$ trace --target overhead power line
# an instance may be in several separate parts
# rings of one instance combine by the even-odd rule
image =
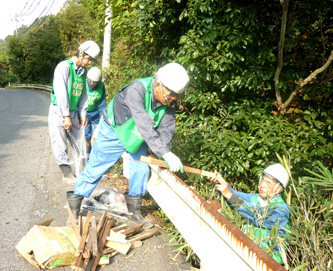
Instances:
[[[22,11],[18,14],[20,15],[17,15],[17,17],[21,15],[24,11],[26,7],[28,4],[29,0],[25,3],[24,9],[23,7]]]
[[[26,13],[21,16],[21,17],[28,16],[33,13],[40,4],[41,0],[39,0],[39,1],[35,7],[29,12],[29,11],[35,2],[35,0],[33,0],[33,1],[29,8],[26,12]]]

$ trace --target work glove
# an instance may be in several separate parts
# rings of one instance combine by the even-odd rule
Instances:
[[[167,163],[169,167],[170,171],[175,172],[180,170],[181,174],[182,173],[184,172],[183,167],[183,166],[180,160],[176,155],[169,151],[161,157],[167,162]]]

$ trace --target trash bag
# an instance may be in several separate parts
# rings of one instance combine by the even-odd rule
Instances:
[[[81,127],[81,128],[77,137],[76,140],[74,138],[70,138],[75,142],[71,142],[71,144],[73,148],[73,155],[72,153],[75,169],[75,174],[77,178],[78,178],[80,174],[83,170],[88,160],[87,148],[86,144],[85,131],[85,127]]]
[[[124,195],[115,188],[111,188],[101,187],[94,191],[92,195],[82,204],[82,208],[87,210],[96,211],[105,211],[110,214],[123,215],[129,215]]]
[[[95,140],[96,140],[99,130],[100,122],[99,123],[96,125],[92,125],[92,133],[91,142],[91,146],[93,146]],[[102,117],[101,119],[100,121],[102,120]]]

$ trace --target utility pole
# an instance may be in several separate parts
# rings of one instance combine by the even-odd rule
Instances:
[[[15,28],[14,35],[17,36],[18,29],[18,25],[17,12],[15,15]]]
[[[112,12],[111,10],[112,4],[109,4],[109,1],[107,1],[107,6],[108,4],[105,14],[105,21],[106,25],[104,33],[104,40],[103,51],[102,66],[102,70],[104,70],[110,67],[110,61],[111,43],[111,39],[112,23],[111,25]]]

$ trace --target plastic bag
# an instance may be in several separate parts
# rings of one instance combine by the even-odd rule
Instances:
[[[98,125],[93,125],[92,128],[93,133],[92,131],[91,143],[91,146],[93,146],[95,140],[96,140],[99,130],[100,123],[99,121]]]
[[[78,178],[78,177],[83,170],[87,162],[88,158],[86,143],[85,133],[85,129],[86,128],[82,127],[81,128],[78,135],[76,140],[74,139],[72,140],[76,141],[72,143],[73,149],[73,157],[75,168],[76,177]]]
[[[106,211],[110,213],[111,214],[129,214],[128,211],[125,199],[125,196],[121,193],[115,188],[109,188],[101,187],[103,188],[96,189],[90,197],[86,200],[82,206],[83,209],[86,209],[94,211],[95,210]]]

